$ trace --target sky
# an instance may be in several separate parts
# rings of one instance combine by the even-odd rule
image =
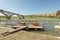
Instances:
[[[35,14],[39,14],[51,12],[56,12],[54,11],[60,10],[60,0],[0,0],[0,9],[1,9],[12,12],[24,15]]]

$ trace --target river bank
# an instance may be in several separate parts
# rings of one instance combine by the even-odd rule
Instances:
[[[0,34],[0,40],[60,40],[59,38],[56,38],[56,37],[60,37],[56,33],[53,32],[54,35],[51,35],[52,34],[52,32],[47,32],[45,31],[45,32],[44,31],[42,32],[42,31],[24,31],[22,30],[18,32],[9,35],[10,35],[4,36]],[[1,31],[4,31],[5,29],[1,29]],[[46,33],[47,33],[47,34]],[[47,36],[48,35],[48,36]],[[50,35],[50,36],[49,36]]]

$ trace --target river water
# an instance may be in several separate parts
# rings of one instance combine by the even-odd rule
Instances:
[[[37,21],[41,23],[44,26],[45,30],[49,30],[52,31],[52,30],[56,30],[54,28],[55,25],[58,25],[60,21],[60,20],[33,20],[33,21]],[[24,20],[0,20],[0,25],[5,25],[5,24],[8,24],[8,27],[10,27],[12,24],[16,24],[17,22],[19,22],[19,21],[24,21]],[[26,22],[27,24],[30,24],[32,20],[31,21]],[[25,21],[27,21],[25,20]],[[7,26],[7,25],[6,26]]]

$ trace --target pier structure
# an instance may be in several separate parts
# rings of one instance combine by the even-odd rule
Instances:
[[[24,19],[24,16],[20,14],[15,13],[3,10],[0,10],[0,13],[4,15],[5,15],[6,20],[7,19],[10,19],[13,15],[17,15],[18,18],[19,16],[19,19]]]

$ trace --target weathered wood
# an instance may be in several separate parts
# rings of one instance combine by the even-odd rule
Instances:
[[[27,28],[37,30],[39,29],[43,31],[44,30],[44,26],[39,26],[29,25],[29,27]]]
[[[22,29],[26,28],[28,26],[25,26],[15,29],[10,30],[6,32],[2,33],[2,35],[6,36],[13,33],[20,31]]]
[[[43,26],[39,26],[29,25],[28,29],[29,28],[43,28]]]

